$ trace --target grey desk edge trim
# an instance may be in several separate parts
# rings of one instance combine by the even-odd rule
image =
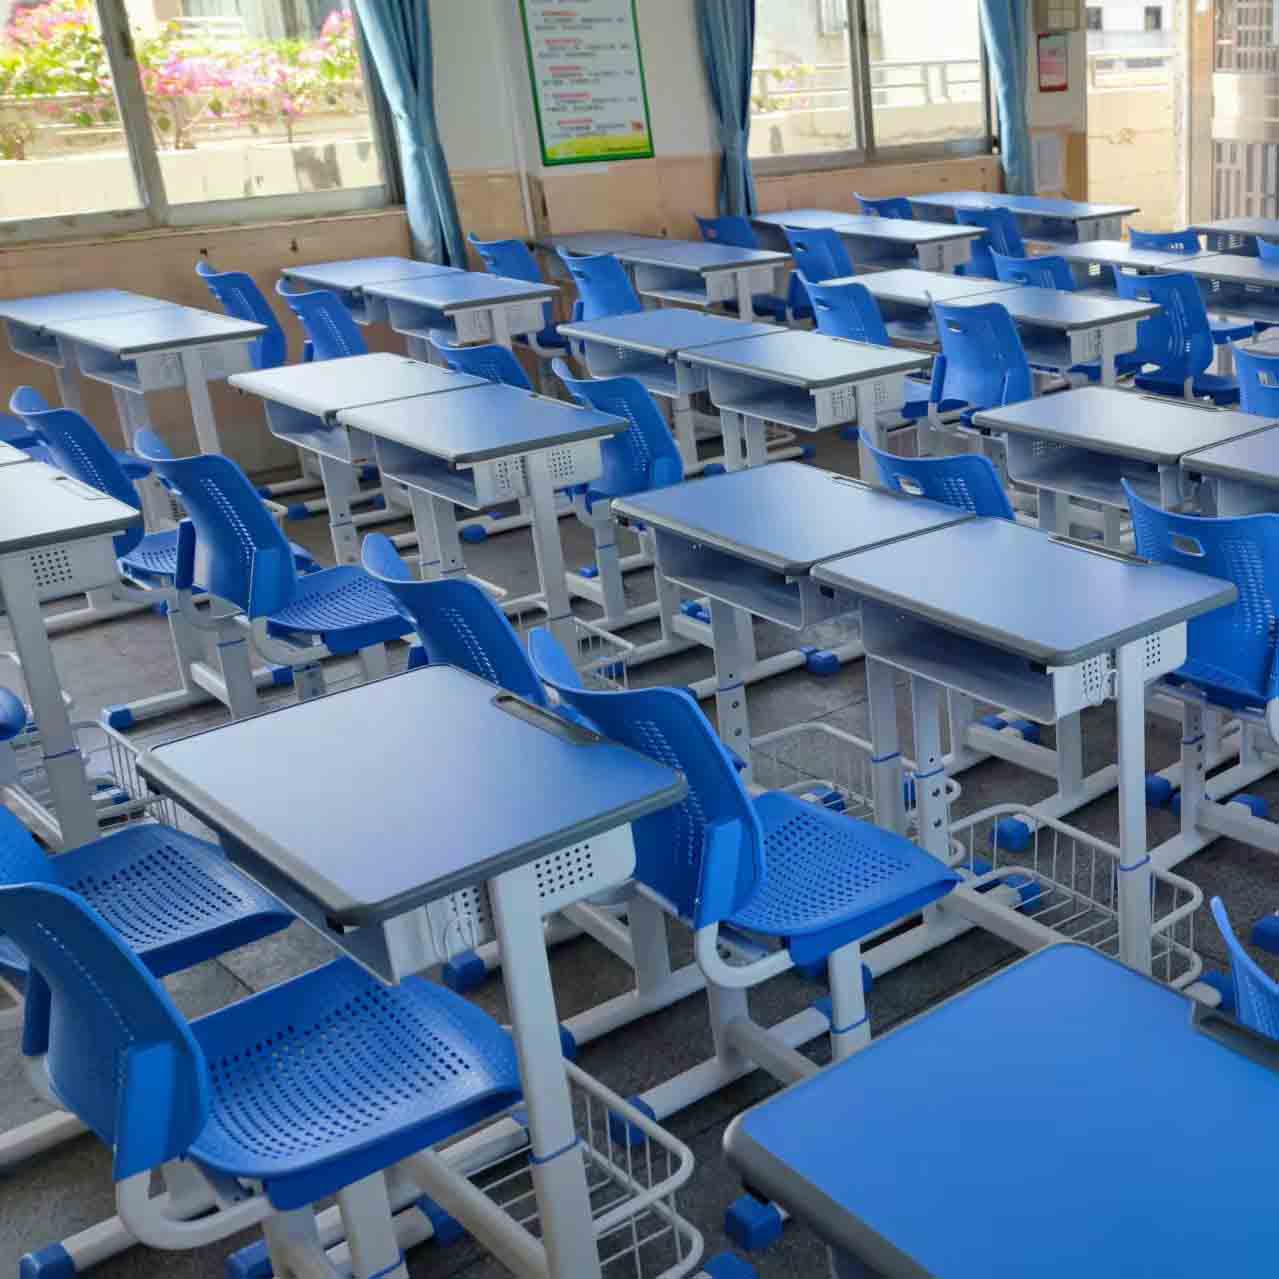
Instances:
[[[250,321],[245,321],[244,328],[251,331],[162,339],[141,343],[108,343],[78,336],[73,332],[58,331],[58,336],[63,336],[71,342],[115,353],[122,360],[152,353],[225,343],[255,341],[267,332],[266,326]],[[116,319],[120,317],[108,316],[101,318]]]
[[[840,374],[813,378],[799,378],[792,374],[760,369],[754,365],[717,359],[711,347],[683,349],[679,353],[679,358],[695,364],[805,389],[819,389],[851,383],[896,373],[906,374],[923,368],[931,362],[932,354],[913,354],[899,347],[878,347],[873,344],[847,342],[848,345],[873,350],[880,350],[893,357],[887,368],[846,371]],[[761,335],[748,340],[766,340],[774,335]],[[782,330],[789,333],[801,333],[805,330]],[[831,337],[832,342],[845,340]]]
[[[424,297],[405,294],[397,295],[393,290],[396,285],[406,280],[448,280],[456,278],[451,275],[402,277],[398,280],[371,282],[361,288],[364,294],[417,305],[430,309],[438,309],[445,313],[451,310],[484,307],[537,299],[550,300],[560,295],[560,290],[554,285],[528,282],[525,289],[501,293],[482,299],[467,298],[437,303]]]
[[[748,251],[760,255],[735,261],[697,264],[674,261],[669,256],[660,256],[655,250],[651,257],[646,249],[629,249],[624,246],[612,253],[619,261],[683,271],[691,274],[706,275],[721,272],[733,272],[755,267],[780,266],[792,256],[785,252],[761,249]]]
[[[1279,430],[1279,420],[1259,427],[1255,430],[1182,454],[1180,466],[1193,472],[1249,481],[1260,487],[1279,487],[1279,477],[1259,475],[1255,472],[1244,472],[1239,467],[1215,466],[1210,462],[1206,467],[1195,461],[1204,454],[1239,444],[1243,441],[1268,432]]]
[[[666,343],[661,345],[657,342],[634,338],[621,338],[605,334],[586,332],[579,325],[571,322],[557,324],[558,333],[570,339],[590,344],[620,348],[650,355],[670,361],[683,348]],[[587,325],[592,321],[581,322]]]
[[[1102,327],[1147,318],[1161,310],[1160,304],[1135,302],[1129,303],[1122,299],[1094,298],[1067,293],[1061,296],[1086,303],[1095,302],[1124,307],[1124,313],[1084,319],[1031,315],[1025,314],[1000,299],[996,291],[988,295],[984,294],[958,298],[944,304],[959,307],[972,307],[997,302],[1008,310],[1016,323],[1038,328],[1056,329],[1066,332]],[[1046,292],[1061,292],[1056,290],[1046,290]]]
[[[1092,641],[1069,650],[1055,649],[1029,642],[1024,637],[968,620],[959,625],[953,615],[936,610],[910,597],[882,588],[867,589],[831,576],[824,563],[813,570],[814,578],[850,593],[922,618],[945,630],[970,636],[1000,649],[1052,667],[1064,667],[1076,665],[1092,657],[1152,633],[1149,624],[1137,623],[1124,627],[1102,640]],[[1186,621],[1238,600],[1238,592],[1233,583],[1224,583],[1224,589],[1182,609],[1175,621]],[[1079,547],[1079,554],[1089,554],[1087,550]],[[1172,620],[1159,625],[1173,625]]]
[[[17,539],[11,545],[0,545],[0,556],[16,555],[54,545],[84,541],[103,536],[115,534],[141,524],[142,520],[141,512],[134,512],[128,517],[120,516],[103,520],[94,525],[82,527],[70,532],[57,529]]]

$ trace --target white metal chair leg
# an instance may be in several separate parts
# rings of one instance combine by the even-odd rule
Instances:
[[[830,1035],[833,1060],[842,1060],[870,1042],[870,1028],[864,993],[860,942],[853,941],[833,952],[828,958],[828,969],[832,1006]]]
[[[388,657],[385,645],[377,644],[360,649],[358,655],[364,680],[371,681],[383,678],[389,673]]]
[[[354,1279],[407,1279],[407,1270],[394,1227],[385,1176],[379,1172],[358,1181],[338,1192],[337,1199],[350,1251]]]

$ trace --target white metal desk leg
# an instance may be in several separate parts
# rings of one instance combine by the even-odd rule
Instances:
[[[187,348],[181,352],[181,361],[197,442],[202,453],[209,454],[222,453],[221,444],[209,389],[203,352],[198,348]]]
[[[750,287],[751,269],[737,271],[735,275],[738,307],[738,319],[748,322],[756,320],[753,305],[753,294]]]
[[[1145,709],[1144,638],[1118,648],[1118,752],[1119,844],[1121,852],[1119,872],[1120,960],[1141,973],[1150,973],[1152,960],[1152,863],[1148,852],[1145,794]]]
[[[1054,534],[1069,535],[1069,512],[1070,502],[1068,496],[1041,488],[1037,491],[1038,507],[1038,526],[1041,530]]]
[[[75,848],[97,837],[97,821],[82,761],[61,693],[61,686],[39,606],[36,580],[27,553],[0,557],[0,594],[4,601],[41,740],[41,748],[63,848]]]
[[[751,662],[743,651],[742,630],[738,615],[742,610],[718,601],[710,601],[712,637],[716,674],[716,707],[719,736],[723,742],[747,763],[742,775],[744,781],[750,781],[750,734],[746,695],[745,674]]]
[[[531,528],[541,589],[545,602],[551,631],[570,654],[576,652],[576,634],[566,582],[562,546],[560,542],[555,494],[547,452],[529,454],[525,460],[531,510]]]
[[[768,462],[767,439],[767,426],[763,419],[749,415],[741,416],[742,446],[744,465],[748,468],[762,465]]]
[[[948,805],[946,795],[946,780],[941,742],[941,724],[943,693],[939,685],[917,676],[912,676],[911,683],[916,754],[916,771],[913,778],[919,830],[919,843],[924,849],[945,862],[950,859]]]
[[[356,469],[350,464],[328,456],[321,455],[319,461],[325,496],[328,505],[331,536],[337,565],[351,565],[360,563],[359,537],[351,513],[351,501],[358,491],[358,479]]]
[[[532,1171],[551,1279],[598,1279],[600,1272],[598,1249],[593,1229],[581,1147],[574,1126],[547,957],[534,867],[527,865],[494,878],[489,885],[500,949],[504,959],[502,973],[527,1107],[532,1155]]]
[[[905,809],[894,670],[878,660],[866,657],[865,664],[868,693],[869,725],[872,744],[871,779],[876,823],[886,829],[904,835],[906,831]]]
[[[415,532],[417,537],[419,575],[424,580],[433,580],[442,576],[441,551],[436,529],[435,505],[437,500],[417,489],[409,489],[409,496]]]
[[[679,394],[672,400],[672,429],[686,470],[696,466],[699,460],[691,395]]]
[[[55,367],[55,379],[62,406],[82,413],[82,400],[81,385],[78,362],[74,345],[63,338],[57,338],[57,345],[61,364]]]
[[[505,306],[500,304],[492,308],[490,315],[490,326],[494,343],[511,349],[513,345],[510,329],[510,321],[508,312]]]
[[[113,385],[112,393],[123,438],[127,449],[133,450],[136,433],[141,429],[153,430],[145,394],[132,392]],[[137,482],[146,529],[156,531],[174,526],[169,498],[158,477],[153,472]]]

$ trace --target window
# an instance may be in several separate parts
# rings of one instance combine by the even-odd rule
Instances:
[[[753,67],[751,153],[758,167],[794,167],[798,161],[845,163],[882,152],[973,151],[990,149],[988,97],[977,0],[757,0],[755,62]]]
[[[362,62],[361,43],[350,8],[333,0],[16,0],[0,33],[0,233],[25,238],[73,233],[106,225],[120,230],[366,207],[389,202],[387,178]]]
[[[1163,11],[1162,6],[1146,6],[1144,12],[1144,31],[1149,32],[1158,32],[1163,30]]]
[[[1099,6],[1093,6],[1091,5],[1086,7],[1085,13],[1086,19],[1086,30],[1091,31],[1103,31],[1103,9]]]

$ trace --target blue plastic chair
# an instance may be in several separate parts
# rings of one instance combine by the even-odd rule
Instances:
[[[499,344],[461,346],[453,344],[450,334],[434,329],[429,335],[429,341],[450,369],[498,383],[532,391],[532,385],[518,359],[511,350]]]
[[[1257,236],[1258,254],[1261,260],[1266,262],[1279,263],[1279,242],[1271,241]]]
[[[546,282],[535,258],[527,245],[520,239],[482,241],[472,232],[467,238],[491,274],[540,284]],[[547,301],[543,308],[545,322],[543,328],[536,333],[514,337],[517,344],[526,346],[541,358],[548,359],[568,348],[568,341],[559,335],[554,320],[553,304]]]
[[[1013,520],[1015,512],[993,464],[985,457],[974,454],[922,458],[900,457],[875,448],[867,443],[867,448],[876,461],[885,488],[912,496],[923,497],[968,511],[977,516]]]
[[[274,898],[239,873],[216,845],[155,822],[141,820],[55,857],[43,852],[15,816],[0,807],[0,885],[30,883],[56,885],[82,896],[120,933],[126,943],[157,977],[170,975],[289,927],[295,917]],[[24,954],[11,938],[0,935],[0,974],[22,988],[29,971]]]
[[[616,315],[639,313],[645,308],[621,264],[610,254],[576,256],[562,249],[557,252],[577,287],[579,296],[573,310],[574,320],[589,321]]]
[[[703,241],[747,249],[760,249],[759,239],[749,220],[742,215],[729,215],[706,217],[695,215]],[[792,314],[792,305],[807,311],[807,305],[797,282],[792,277],[789,299],[770,294],[754,294],[752,301],[755,315],[769,317],[784,324]],[[728,313],[737,314],[739,310],[736,299],[725,299],[721,304]],[[797,318],[810,318],[807,314]]]
[[[855,192],[854,196],[860,207],[861,212],[867,215],[906,220],[914,220],[914,210],[909,198],[900,196],[896,197],[870,198]]]
[[[1132,364],[1155,365],[1155,372],[1137,371],[1135,382],[1142,389],[1179,398],[1188,396],[1209,398],[1218,405],[1232,405],[1239,401],[1239,383],[1235,377],[1206,372],[1213,359],[1213,339],[1203,298],[1196,280],[1189,274],[1139,275],[1120,273],[1115,278],[1120,297],[1157,303],[1161,310],[1138,324],[1138,346],[1132,354]]]
[[[236,318],[264,325],[268,331],[249,346],[250,358],[254,368],[259,370],[280,367],[288,362],[287,337],[267,299],[251,276],[243,272],[217,272],[207,260],[202,258],[196,261],[196,272],[204,281],[210,292],[228,314]],[[308,340],[303,349],[303,362],[312,359],[313,348]]]
[[[1240,407],[1242,411],[1274,419],[1279,417],[1279,355],[1270,355],[1246,351],[1237,347],[1233,350],[1240,390]]]
[[[0,414],[0,439],[28,453],[33,459],[50,463],[52,458],[42,432],[40,415],[53,409],[42,394],[33,387],[24,386],[16,389],[10,399],[9,408],[16,417]],[[109,449],[117,463],[131,482],[150,475],[150,467],[133,453],[125,450]],[[12,424],[6,430],[5,423]]]
[[[387,1207],[376,1213],[367,1194],[347,1195],[348,1188],[509,1108],[521,1095],[514,1044],[490,1016],[440,985],[415,977],[389,988],[345,957],[189,1023],[110,923],[75,894],[55,884],[0,887],[0,926],[24,952],[33,970],[22,1047],[27,1058],[40,1058],[54,1094],[109,1148],[118,1207],[142,1243],[172,1249],[203,1246],[275,1217],[335,1195],[359,1279],[371,1279],[394,1268],[383,1244],[395,1236]],[[210,1184],[203,1191],[214,1212],[184,1222],[150,1199],[151,1172],[177,1159]],[[286,1229],[275,1233],[271,1250],[277,1273],[322,1274],[329,1265],[315,1237]]]
[[[1047,288],[1074,292],[1078,287],[1069,263],[1060,256],[1050,255],[1015,258],[993,251],[991,255],[998,281],[1018,285]]]
[[[236,606],[252,624],[254,647],[270,660],[307,673],[310,678],[298,684],[300,698],[324,690],[317,663],[325,656],[358,653],[369,678],[386,673],[384,645],[410,631],[387,589],[354,566],[337,566],[299,577],[287,539],[238,465],[227,457],[211,454],[175,459],[152,432],[139,432],[137,448],[182,499],[188,517],[179,525],[177,588],[185,595],[198,580],[211,595]]]
[[[1230,954],[1231,976],[1235,999],[1235,1015],[1243,1025],[1273,1039],[1279,1039],[1279,983],[1269,977],[1243,948],[1231,925],[1224,905],[1219,897],[1213,897],[1210,902],[1213,918]]]
[[[315,361],[367,354],[367,343],[356,322],[336,294],[328,290],[290,291],[287,281],[282,279],[276,283],[276,291],[298,318],[307,334]]]
[[[1200,252],[1202,247],[1198,234],[1189,229],[1170,232],[1146,232],[1129,228],[1131,247],[1166,252],[1193,254]],[[1221,345],[1227,342],[1242,340],[1264,325],[1258,325],[1244,317],[1210,316],[1209,321],[1215,344]]]
[[[829,336],[883,346],[892,345],[876,299],[863,284],[853,280],[836,283],[817,283],[805,279],[804,284],[811,301],[818,331]],[[905,382],[906,401],[901,412],[906,420],[914,421],[928,414],[930,384],[921,380],[908,377]]]
[[[831,228],[804,229],[786,226],[783,227],[796,268],[809,282],[818,283],[831,279],[848,277],[855,274],[855,268],[842,238]]]
[[[689,785],[685,800],[633,823],[637,878],[665,908],[695,930],[695,952],[710,985],[751,985],[749,967],[726,970],[715,949],[721,929],[779,943],[781,948],[755,964],[756,983],[790,966],[828,961],[834,1007],[852,1011],[848,1023],[831,1027],[834,1055],[841,1058],[868,1038],[858,943],[872,932],[906,918],[948,893],[958,881],[956,874],[904,838],[780,791],[751,796],[741,781],[731,758],[688,692],[664,687],[603,693],[561,686],[542,660],[550,635],[539,627],[530,637],[530,652],[538,672],[558,695],[607,736],[681,772]]]
[[[1015,323],[1006,308],[995,302],[978,305],[958,306],[934,303],[933,313],[941,351],[934,359],[930,403],[942,405],[965,404],[961,418],[970,425],[975,412],[1024,401],[1034,397],[1034,378]]]
[[[1008,257],[1019,259],[1027,257],[1025,244],[1013,214],[1007,209],[998,207],[989,209],[956,209],[956,220],[959,224],[983,228],[985,235],[972,242],[969,262],[956,269],[958,274],[992,279],[997,278],[992,254],[996,252]]]

